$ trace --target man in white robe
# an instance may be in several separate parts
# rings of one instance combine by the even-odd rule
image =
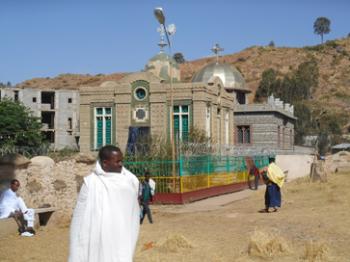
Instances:
[[[139,224],[140,210],[138,199],[139,182],[135,175],[122,166],[123,155],[119,148],[109,145],[100,148],[99,155],[99,159],[93,172],[85,178],[79,194],[71,225],[70,238],[70,247],[69,262],[132,262],[139,231]]]
[[[28,209],[21,197],[17,196],[17,192],[20,186],[20,182],[17,179],[13,179],[10,184],[10,188],[4,191],[0,196],[0,219],[8,218],[10,217],[14,217],[20,228],[21,236],[33,236],[35,232],[34,229],[34,225],[35,213],[33,209]],[[21,224],[20,220],[24,219],[27,223],[26,228]]]

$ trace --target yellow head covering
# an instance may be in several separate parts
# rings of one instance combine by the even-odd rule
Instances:
[[[267,175],[269,179],[270,180],[276,184],[281,188],[283,186],[285,178],[285,176],[283,172],[276,164],[272,162],[272,163],[269,164],[267,171]]]

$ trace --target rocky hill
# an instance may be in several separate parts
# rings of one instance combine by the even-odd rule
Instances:
[[[262,72],[267,69],[272,68],[278,71],[281,77],[291,72],[297,68],[299,64],[313,59],[318,62],[319,72],[319,86],[314,92],[313,97],[310,103],[316,108],[324,107],[343,118],[347,118],[349,127],[350,119],[350,38],[327,41],[324,45],[311,46],[300,48],[254,46],[234,54],[222,56],[219,60],[233,65],[241,72],[245,79],[248,86],[253,92],[249,99],[252,100],[261,79]],[[91,85],[96,85],[108,80],[117,80],[123,77],[127,73],[115,73],[110,75],[99,74],[94,76],[88,75],[64,74],[54,78],[38,78],[25,81],[17,86],[23,88],[27,87],[38,88],[55,88],[77,89],[82,86]],[[183,81],[190,81],[193,76],[201,67],[210,62],[214,61],[215,58],[205,58],[187,62],[181,65],[181,73]]]
[[[127,74],[125,73],[114,73],[112,74],[106,75],[102,74],[94,75],[85,74],[87,75],[77,74],[62,74],[56,77],[52,78],[48,77],[46,78],[35,78],[19,83],[16,87],[20,88],[24,88],[57,89],[78,89],[83,86],[91,86],[98,85],[105,81],[117,81]]]
[[[301,48],[267,47],[256,46],[248,48],[238,53],[221,57],[221,61],[234,65],[243,75],[246,81],[248,86],[254,93],[259,84],[261,77],[263,71],[270,68],[277,70],[282,76],[297,68],[299,64],[314,59],[317,61],[319,69],[319,85],[313,95],[314,102],[324,103],[346,111],[350,113],[350,38],[345,39],[330,41],[322,45],[313,46]],[[206,58],[189,62],[181,65],[182,73],[182,78],[186,81],[190,80],[194,73],[207,63],[214,61],[214,58]]]

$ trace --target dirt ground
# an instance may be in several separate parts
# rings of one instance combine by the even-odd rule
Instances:
[[[208,211],[198,202],[202,207],[191,211],[190,206],[153,206],[155,224],[151,225],[146,220],[141,230],[134,262],[150,261],[267,261],[350,261],[350,174],[335,174],[328,177],[327,183],[310,183],[307,178],[302,178],[286,184],[282,191],[282,209],[275,213],[257,213],[259,209],[263,208],[263,198],[264,190],[250,191],[249,196],[222,205],[218,202],[217,209],[212,206]],[[0,254],[2,262],[57,261],[67,261],[69,225],[42,227],[34,238],[26,238],[15,235],[0,240]]]

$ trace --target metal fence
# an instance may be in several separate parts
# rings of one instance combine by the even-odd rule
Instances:
[[[152,178],[157,182],[157,192],[162,193],[181,193],[217,186],[226,185],[243,182],[248,180],[248,168],[253,162],[259,169],[268,165],[268,155],[254,156],[228,156],[207,155],[203,156],[193,156],[187,157],[183,156],[175,161],[156,161],[134,162],[123,163],[129,170],[142,179],[145,171],[150,171]]]

